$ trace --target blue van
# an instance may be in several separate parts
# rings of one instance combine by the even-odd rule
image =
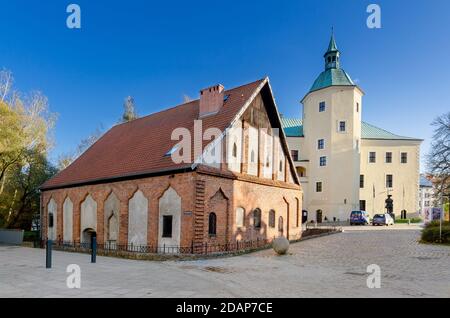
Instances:
[[[370,224],[370,220],[369,215],[366,211],[352,211],[350,217],[350,225],[368,225]]]

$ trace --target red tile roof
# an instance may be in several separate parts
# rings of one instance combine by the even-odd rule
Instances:
[[[199,99],[184,104],[125,123],[114,126],[68,167],[46,182],[40,189],[48,189],[59,188],[81,184],[161,172],[166,171],[190,168],[192,164],[175,164],[170,157],[164,156],[179,141],[171,141],[171,135],[174,128],[183,127],[188,128],[192,133],[194,124],[194,120],[198,119],[199,111]],[[263,79],[225,91],[225,96],[229,96],[224,105],[217,114],[202,118],[203,131],[212,126],[224,131],[256,90],[265,80]]]

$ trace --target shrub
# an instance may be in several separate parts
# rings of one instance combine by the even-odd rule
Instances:
[[[438,227],[438,229],[440,225],[440,221],[439,220],[435,220],[426,224],[426,228],[434,227]],[[442,224],[443,227],[448,226],[450,226],[450,222],[448,221],[443,221]]]
[[[410,222],[413,223],[421,223],[424,221],[420,218],[418,217],[414,217],[410,219]]]
[[[39,239],[39,231],[25,231],[24,234],[23,241],[28,242],[38,241]]]
[[[422,241],[432,243],[446,243],[446,244],[450,243],[450,225],[447,224],[446,226],[442,226],[442,242],[440,242],[440,230],[439,226],[427,226],[422,232]]]

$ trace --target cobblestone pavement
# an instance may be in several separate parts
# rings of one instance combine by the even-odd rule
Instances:
[[[54,252],[53,257],[54,262],[51,270],[45,269],[45,251],[38,249],[0,246],[0,297],[356,297],[450,297],[450,247],[419,244],[418,240],[420,233],[417,227],[401,227],[387,228],[357,227],[345,228],[343,233],[308,240],[292,245],[288,256],[275,256],[272,250],[266,250],[244,256],[195,261],[161,262],[137,261],[103,257],[97,257],[97,264],[91,264],[89,255],[72,253]],[[66,267],[70,264],[78,264],[81,268],[81,289],[67,289],[66,284]],[[367,274],[366,269],[371,263],[381,266],[381,289],[369,289],[366,284]]]

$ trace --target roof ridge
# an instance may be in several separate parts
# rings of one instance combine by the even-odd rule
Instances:
[[[159,111],[154,112],[127,122],[120,123],[116,123],[118,124],[112,126],[111,129],[122,125],[127,124],[153,116],[159,114],[176,109],[176,108],[188,105],[196,102],[200,100],[197,98],[190,101],[163,109]],[[233,87],[224,91],[224,93],[234,90],[240,89],[240,88],[251,85],[258,82],[265,80],[265,76],[264,78],[253,81],[248,83]]]

